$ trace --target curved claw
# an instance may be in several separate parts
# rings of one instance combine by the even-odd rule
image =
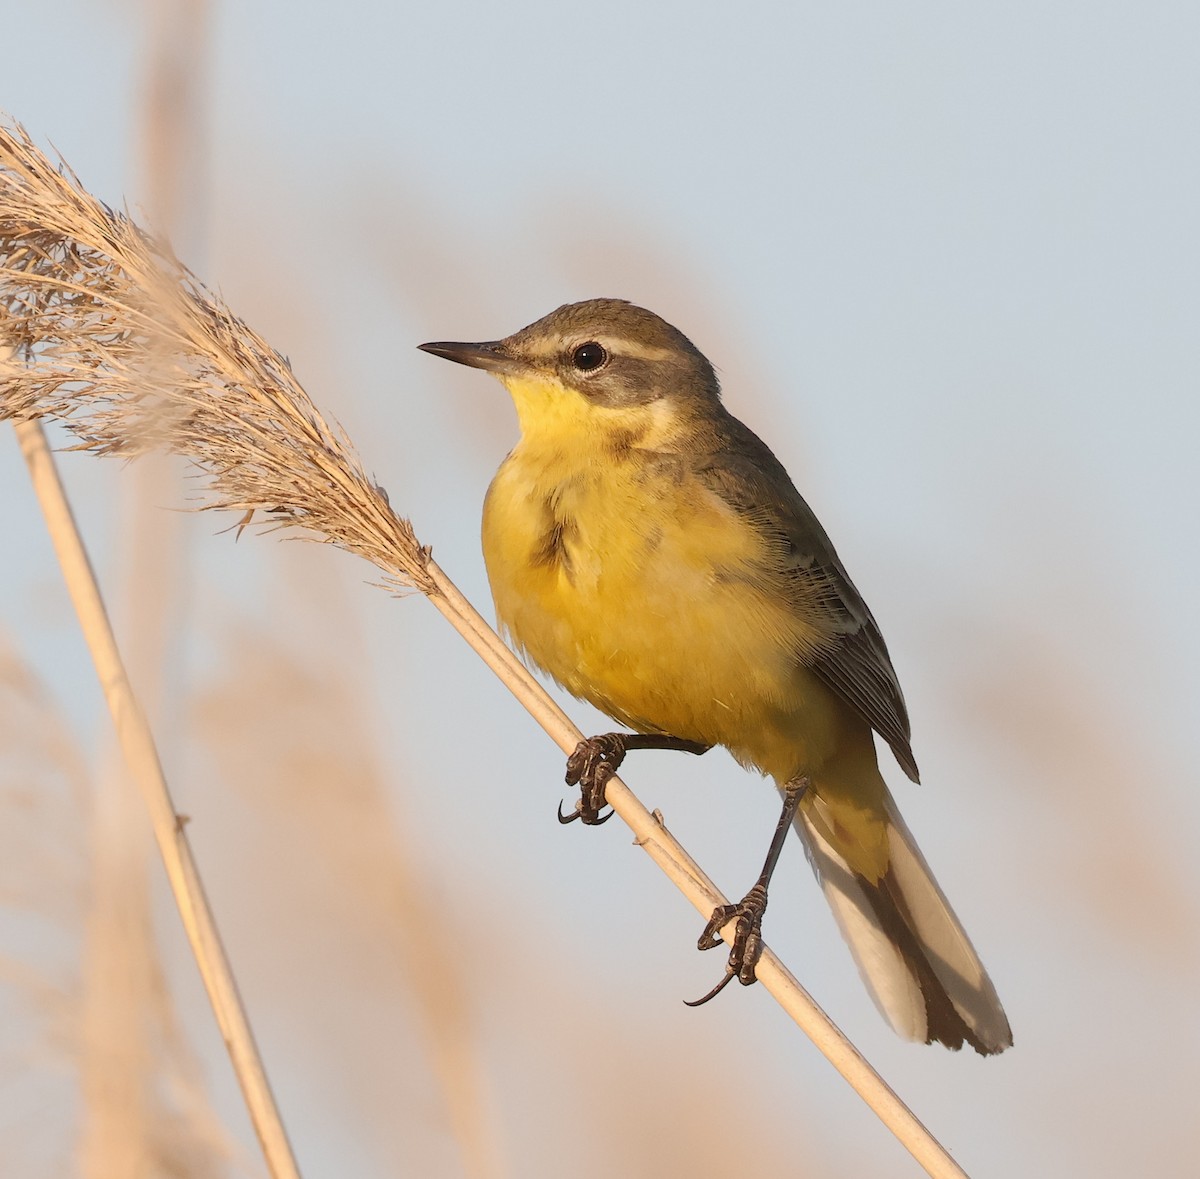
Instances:
[[[601,818],[599,815],[589,820],[581,809],[577,809],[569,814],[563,814],[560,801],[557,810],[558,823],[565,825],[583,819],[586,825],[598,826],[608,822],[616,812],[611,810]]]
[[[707,993],[699,999],[694,1001],[683,1001],[685,1005],[693,1008],[707,1003],[722,991],[738,973],[731,967],[727,967],[726,973],[722,979]]]

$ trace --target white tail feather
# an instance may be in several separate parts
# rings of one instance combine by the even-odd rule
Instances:
[[[793,822],[868,990],[886,1020],[901,1037],[921,1041],[930,1040],[930,998],[925,988],[941,989],[969,1032],[968,1041],[984,1054],[1002,1051],[1013,1042],[1008,1022],[991,981],[890,796],[886,799],[889,824],[890,892],[899,896],[895,904],[887,889],[882,889],[857,876],[846,861],[808,818],[803,806]],[[914,943],[928,967],[922,985],[921,968],[887,930],[878,910],[881,904],[890,905],[895,915],[912,934]]]
[[[922,1042],[927,1039],[927,1020],[924,1000],[918,980],[909,968],[903,955],[887,936],[867,899],[860,882],[844,860],[813,826],[802,809],[793,824],[803,841],[811,864],[868,991],[883,1017],[901,1037]]]

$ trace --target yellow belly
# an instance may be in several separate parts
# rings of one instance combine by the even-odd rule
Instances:
[[[483,528],[484,553],[499,619],[528,657],[567,689],[634,729],[727,746],[736,757],[783,781],[800,772],[815,774],[846,737],[847,710],[803,665],[802,656],[823,640],[778,591],[763,583],[763,540],[731,508],[696,481],[650,478],[636,459],[572,471],[561,479],[518,446],[497,475],[486,499]]]

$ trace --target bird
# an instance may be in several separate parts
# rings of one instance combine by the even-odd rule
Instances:
[[[996,1055],[1012,1044],[1011,1028],[993,984],[898,810],[880,770],[874,736],[882,739],[909,780],[919,781],[906,704],[881,631],[820,523],[769,446],[725,408],[715,368],[686,336],[655,313],[621,299],[601,298],[566,304],[505,338],[477,343],[433,342],[418,346],[427,353],[492,374],[508,389],[515,406],[521,436],[490,483],[482,514],[482,548],[498,622],[517,651],[568,691],[630,730],[589,737],[567,760],[567,782],[582,788],[575,810],[560,821],[604,822],[604,785],[629,750],[660,747],[698,754],[721,745],[742,765],[774,780],[784,803],[762,874],[741,903],[716,908],[697,945],[713,949],[728,921],[735,922],[725,976],[699,1003],[710,999],[732,978],[753,983],[770,878],[789,828],[797,833],[868,990],[884,1019],[904,1038]]]

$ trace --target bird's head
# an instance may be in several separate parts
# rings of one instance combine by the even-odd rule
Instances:
[[[655,425],[665,426],[719,400],[719,385],[711,364],[682,333],[654,313],[620,299],[595,299],[563,306],[504,339],[480,343],[436,342],[419,345],[425,352],[493,373],[509,389],[517,408],[523,434],[590,432],[607,428],[645,433]]]

